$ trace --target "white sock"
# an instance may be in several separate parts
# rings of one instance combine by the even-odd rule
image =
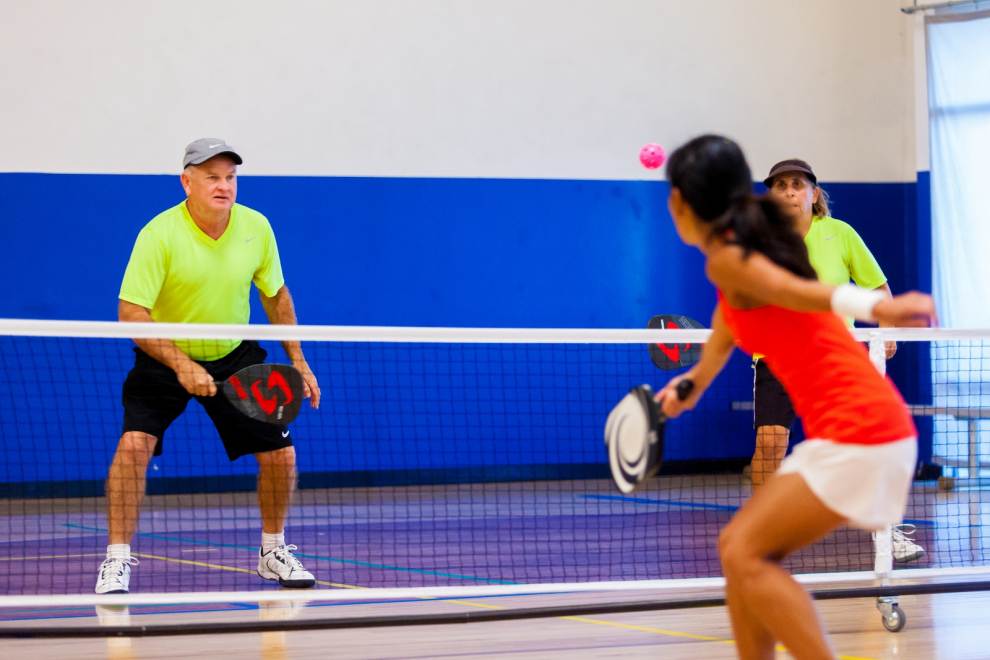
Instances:
[[[111,559],[116,559],[127,560],[131,558],[130,545],[128,544],[111,544],[107,546],[106,558]]]
[[[262,553],[266,554],[270,551],[280,546],[285,545],[284,531],[276,534],[262,533]]]

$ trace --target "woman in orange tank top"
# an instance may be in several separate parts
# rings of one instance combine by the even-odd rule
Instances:
[[[727,361],[734,346],[762,354],[784,386],[805,422],[808,439],[798,447],[776,473],[737,513],[719,536],[719,553],[726,581],[726,598],[739,655],[743,658],[772,658],[777,640],[798,658],[834,658],[808,593],[778,563],[783,557],[815,541],[843,523],[874,530],[901,521],[916,459],[916,432],[903,400],[892,384],[874,369],[864,348],[854,340],[839,316],[900,326],[928,326],[935,317],[931,297],[913,291],[890,299],[881,293],[848,285],[834,286],[817,281],[801,236],[770,199],[753,197],[751,171],[739,146],[725,137],[708,135],[693,139],[670,155],[666,170],[671,189],[668,206],[680,238],[706,255],[706,275],[718,290],[718,302],[711,321],[712,335],[703,347],[700,361],[687,373],[670,381],[656,396],[669,418],[693,407]],[[692,395],[682,402],[673,390],[684,377],[696,383]]]

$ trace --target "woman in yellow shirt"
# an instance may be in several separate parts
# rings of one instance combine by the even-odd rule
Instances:
[[[878,263],[860,236],[849,224],[831,217],[827,192],[817,184],[817,178],[809,164],[801,159],[789,159],[774,164],[764,182],[771,197],[777,201],[784,214],[792,218],[798,231],[804,238],[810,261],[821,281],[836,285],[854,281],[859,287],[882,290],[891,296],[887,280]],[[749,468],[753,486],[760,486],[777,470],[787,451],[791,427],[795,419],[795,413],[790,400],[780,383],[759,356],[754,356],[754,424],[756,431],[755,449]],[[924,550],[909,538],[910,528],[900,526],[894,529],[894,559],[901,562],[914,560],[924,555]],[[887,359],[891,358],[896,350],[895,342],[887,342]]]

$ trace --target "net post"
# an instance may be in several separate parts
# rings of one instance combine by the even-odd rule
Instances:
[[[875,547],[874,570],[877,578],[884,581],[889,579],[893,566],[892,528],[887,528],[873,533]],[[868,344],[870,360],[881,374],[886,374],[886,360],[885,343],[883,338],[878,331],[874,331],[869,334]]]
[[[888,527],[873,533],[873,538],[875,546],[874,572],[877,579],[885,581],[890,577],[893,567],[892,527]]]
[[[868,342],[870,359],[873,364],[881,374],[886,374],[886,360],[885,343],[882,336],[879,332],[875,331],[870,333]]]

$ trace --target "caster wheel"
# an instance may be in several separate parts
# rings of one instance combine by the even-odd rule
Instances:
[[[889,614],[881,617],[882,623],[885,629],[891,632],[898,632],[903,629],[906,624],[906,616],[898,605],[893,605]]]
[[[955,477],[949,477],[943,476],[938,478],[938,489],[942,491],[953,491],[955,488]]]

